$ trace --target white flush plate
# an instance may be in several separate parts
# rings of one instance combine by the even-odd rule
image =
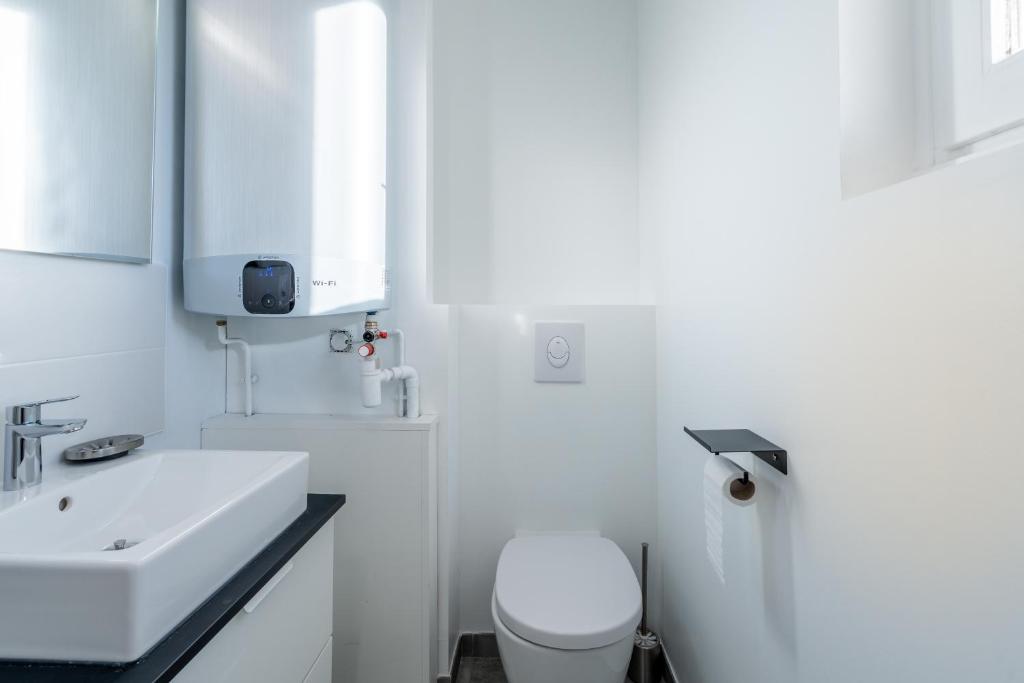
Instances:
[[[585,331],[584,324],[580,322],[536,322],[535,327],[535,382],[572,383],[582,383],[585,378]]]

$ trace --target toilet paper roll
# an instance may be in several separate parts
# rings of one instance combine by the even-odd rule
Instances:
[[[716,456],[708,459],[704,470],[706,494],[709,488],[733,504],[743,507],[755,504],[756,486],[752,478],[744,483],[744,470],[728,459],[720,456]]]
[[[723,501],[727,500],[738,506],[745,507],[754,504],[756,486],[752,480],[744,481],[744,471],[725,457],[713,456],[706,462],[704,475],[704,504],[706,531],[706,546],[709,562],[716,575],[724,585],[725,578]]]

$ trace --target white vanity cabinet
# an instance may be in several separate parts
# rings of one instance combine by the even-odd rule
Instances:
[[[332,622],[334,539],[334,520],[322,527],[232,619],[174,679],[174,683],[330,683],[332,676]]]

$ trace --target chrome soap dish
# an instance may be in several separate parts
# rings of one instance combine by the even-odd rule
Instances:
[[[102,438],[79,444],[65,449],[63,453],[64,459],[69,462],[92,462],[111,459],[126,455],[144,444],[144,435],[130,434]]]

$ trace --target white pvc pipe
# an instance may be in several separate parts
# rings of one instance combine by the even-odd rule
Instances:
[[[364,360],[361,372],[361,380],[362,400],[364,407],[378,407],[382,401],[382,386],[383,382],[397,381],[401,382],[406,398],[404,411],[399,410],[399,417],[415,418],[420,416],[419,385],[419,376],[415,368],[406,365],[385,369],[380,369],[376,360],[371,358]]]
[[[225,347],[233,345],[239,346],[242,352],[244,367],[245,407],[245,416],[253,416],[252,379],[252,371],[251,350],[249,344],[244,340],[240,338],[227,338],[226,321],[217,321],[218,335],[219,340]]]
[[[397,366],[401,367],[406,365],[405,354],[405,343],[404,332],[400,329],[395,329],[389,334],[396,338],[396,351],[398,358]],[[409,411],[407,403],[407,388],[404,382],[399,387],[396,398],[397,404],[396,414],[400,417],[408,415]]]
[[[383,374],[379,367],[375,356],[362,360],[361,377],[361,394],[363,406],[370,408],[379,406],[382,401],[382,390]]]
[[[402,366],[406,365],[405,350],[405,340],[403,331],[400,329],[395,329],[388,334],[397,338],[396,347],[398,358],[398,366]]]
[[[410,418],[415,418],[420,417],[419,396],[419,378],[417,370],[411,366],[403,365],[384,371],[392,374],[391,378],[402,381],[405,395],[405,409],[400,416]]]
[[[419,380],[418,373],[413,376],[406,379],[404,383],[406,396],[406,408],[404,417],[411,418],[416,418],[420,417],[420,399]]]
[[[419,383],[419,376],[415,368],[406,365],[405,344],[404,332],[400,329],[395,329],[388,332],[388,337],[393,338],[395,342],[398,365],[384,370],[380,366],[379,359],[374,355],[368,358],[364,358],[361,370],[361,388],[363,407],[378,407],[382,401],[382,386],[384,382],[400,381],[396,399],[396,414],[400,417],[420,418]],[[367,313],[367,325],[376,318]]]

